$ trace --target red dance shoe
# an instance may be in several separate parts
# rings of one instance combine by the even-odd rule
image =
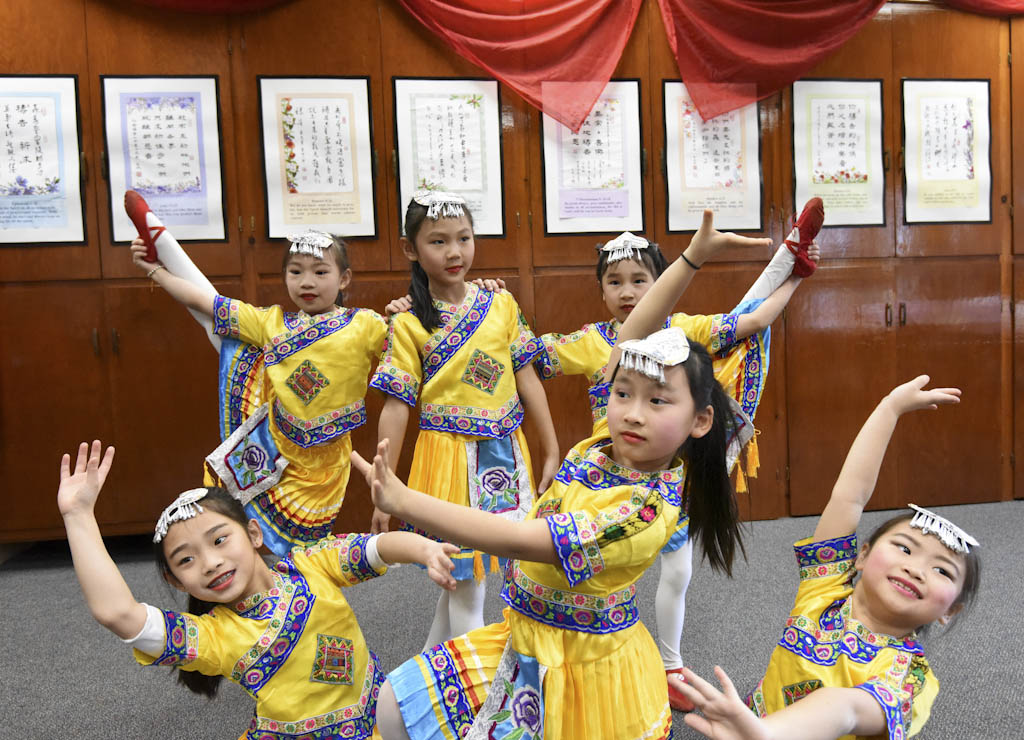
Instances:
[[[817,196],[807,201],[800,215],[796,220],[793,230],[785,240],[786,245],[796,258],[793,273],[799,277],[807,277],[815,271],[817,265],[808,258],[808,247],[814,241],[822,226],[824,218],[824,211],[822,199]]]
[[[145,243],[147,247],[145,261],[155,263],[157,259],[157,249],[154,241],[166,230],[163,225],[151,227],[148,225],[146,215],[152,211],[143,197],[133,190],[127,190],[124,197],[124,204],[126,212],[136,228],[140,237]]]
[[[677,689],[673,685],[672,681],[667,681],[668,695],[671,709],[684,712],[692,712],[696,706]],[[666,676],[673,675],[683,682],[686,682],[681,668],[666,670]]]

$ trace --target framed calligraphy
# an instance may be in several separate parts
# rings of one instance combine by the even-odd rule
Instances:
[[[989,80],[936,80],[902,79],[901,84],[903,116],[904,175],[904,223],[937,223],[992,222],[991,197],[992,184]]]
[[[825,209],[825,226],[885,226],[885,176],[883,162],[883,113],[881,80],[808,79],[793,82],[793,139],[794,201],[797,211],[812,197],[822,197]]]
[[[497,81],[484,79],[396,78],[393,82],[399,197],[399,223],[403,222],[406,208],[414,192],[421,189],[454,191],[465,197],[473,216],[475,234],[479,236],[505,236],[499,87]]]
[[[9,244],[43,243],[80,244],[85,243],[84,202],[81,191],[79,114],[76,75],[0,75],[0,243]]]
[[[663,80],[663,92],[666,151],[665,172],[666,176],[667,228],[669,232],[694,231],[699,228],[704,209],[714,209],[716,228],[732,230],[763,230],[762,209],[763,187],[759,145],[760,127],[757,104],[753,103],[742,108],[704,121],[681,81]]]
[[[372,130],[368,77],[280,77],[262,76],[258,78],[266,194],[268,238],[282,238],[311,227],[346,237],[377,237],[377,227],[373,169]]]
[[[179,241],[226,241],[226,232],[220,139],[219,92],[217,76],[101,76],[113,242],[128,242],[136,236],[136,230],[120,204],[127,189],[138,191]]]
[[[640,123],[640,80],[614,80],[609,82],[578,131],[574,132],[550,117],[542,114],[542,150],[545,235],[632,231],[643,232],[645,228],[642,168],[642,147]]]

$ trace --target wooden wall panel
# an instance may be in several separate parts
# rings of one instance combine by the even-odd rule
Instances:
[[[200,24],[193,15],[134,4],[89,2],[86,6],[85,23],[88,33],[88,65],[95,84],[92,126],[95,133],[92,155],[95,162],[100,162],[106,146],[103,131],[103,116],[99,75],[217,75],[219,79],[219,105],[221,136],[222,181],[225,194],[226,242],[198,242],[186,244],[184,249],[207,276],[238,275],[241,271],[238,230],[231,226],[237,222],[238,206],[236,165],[240,152],[235,143],[236,124],[232,113],[228,23],[226,16],[204,16]],[[122,208],[122,194],[114,193],[112,203],[108,196],[108,188],[100,167],[93,167],[91,172],[98,196],[99,240],[104,278],[139,277],[141,272],[132,264],[127,244],[112,244],[110,208]]]
[[[29,247],[14,245],[0,245],[0,278],[6,281],[49,281],[69,279],[98,278],[100,274],[96,204],[95,173],[99,168],[99,160],[89,145],[96,133],[92,117],[98,92],[87,61],[86,38],[82,30],[86,0],[55,0],[47,5],[46,13],[53,17],[66,18],[66,23],[41,23],[39,3],[32,0],[8,0],[0,5],[0,69],[5,74],[31,74],[78,75],[80,150],[85,154],[86,170],[93,177],[83,177],[83,195],[85,210],[85,245],[33,245]]]
[[[1024,258],[1016,257],[1013,261],[1013,327],[1013,418],[1008,422],[1012,424],[1013,434],[1013,498],[1024,498]]]
[[[1019,203],[1024,205],[1024,178],[1018,174],[1024,172],[1024,126],[1012,126],[1011,171],[1017,173],[1012,182],[1011,205]],[[1024,121],[1024,74],[1020,71],[1014,73],[1012,67],[1010,72],[1011,84],[1011,105],[1008,121]],[[1016,55],[1019,71],[1024,55],[1024,17],[1018,16],[1010,20],[1010,36],[1011,56]],[[1012,236],[1012,249],[1014,254],[1024,254],[1024,218],[1011,219],[1013,223]]]
[[[895,209],[897,252],[900,256],[950,256],[970,254],[997,254],[1009,250],[1011,231],[1008,203],[1011,192],[1009,106],[1009,24],[1003,20],[930,6],[892,5],[894,82],[888,102],[890,111],[902,121],[902,102],[899,82],[901,78],[990,79],[990,97],[992,188],[992,224],[904,224],[903,179],[897,185]]]

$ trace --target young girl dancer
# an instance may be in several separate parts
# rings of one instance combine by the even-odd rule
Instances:
[[[310,231],[291,238],[281,267],[288,294],[298,311],[285,311],[279,306],[261,308],[217,294],[211,287],[195,284],[146,259],[147,246],[141,237],[132,243],[133,261],[174,298],[200,315],[212,318],[214,333],[226,339],[220,350],[221,435],[224,443],[207,459],[217,479],[243,503],[250,517],[257,519],[264,531],[264,545],[280,556],[295,546],[314,542],[330,533],[344,497],[350,472],[351,431],[366,422],[364,401],[369,373],[384,343],[387,325],[374,310],[342,307],[343,293],[352,277],[344,241],[323,232]]]
[[[239,503],[221,488],[201,488],[183,493],[160,515],[154,538],[155,550],[166,581],[189,594],[189,613],[159,609],[136,601],[104,546],[94,514],[95,503],[112,463],[115,449],[108,447],[102,458],[100,441],[81,444],[73,474],[68,454],[63,455],[58,499],[76,572],[89,610],[97,621],[133,647],[139,664],[181,667],[180,681],[193,691],[212,698],[223,675],[239,685],[257,701],[252,723],[242,737],[251,740],[285,740],[298,737],[369,738],[374,732],[377,694],[383,678],[376,656],[367,649],[363,635],[339,588],[379,576],[390,562],[418,562],[426,566],[432,579],[447,589],[453,586],[449,555],[458,549],[411,533],[330,537],[303,549],[297,548],[270,569],[259,555],[263,532],[256,521],[247,518]]]
[[[978,587],[980,569],[975,540],[946,519],[911,504],[911,509],[882,524],[858,550],[855,532],[863,510],[871,496],[889,439],[902,413],[960,402],[959,388],[924,389],[929,376],[921,376],[894,389],[874,410],[855,439],[813,536],[794,545],[800,569],[800,585],[783,636],[774,650],[765,676],[745,704],[721,668],[714,669],[725,693],[687,671],[688,686],[683,689],[705,716],[687,715],[686,722],[699,732],[719,740],[783,738],[801,740],[833,740],[841,736],[903,738],[915,735],[927,720],[939,687],[915,632],[934,622],[945,625],[971,603]]]
[[[713,357],[716,378],[734,403],[739,429],[738,440],[730,447],[729,470],[737,463],[741,447],[747,444],[748,476],[756,474],[757,454],[752,425],[769,367],[770,327],[785,307],[803,278],[793,270],[810,275],[820,258],[820,249],[814,241],[824,216],[820,198],[809,200],[789,237],[734,310],[728,314],[702,315],[672,314],[665,323],[680,328],[691,339],[703,345]],[[628,232],[600,247],[596,273],[604,302],[614,319],[586,325],[570,335],[550,333],[540,337],[544,350],[535,361],[543,379],[582,374],[590,380],[589,394],[595,436],[605,430],[609,387],[601,378],[622,323],[666,267],[666,261],[657,245]],[[665,667],[671,707],[688,712],[693,708],[678,689],[682,685],[680,645],[685,615],[685,595],[692,572],[692,543],[688,538],[687,513],[683,510],[677,531],[663,551],[655,605],[658,643]],[[742,470],[737,473],[738,488],[745,491]]]
[[[510,293],[485,291],[465,280],[475,252],[471,215],[460,195],[420,190],[408,204],[402,245],[412,269],[413,312],[392,316],[384,355],[370,384],[388,395],[379,420],[379,440],[391,440],[391,464],[396,466],[411,407],[420,404],[419,431],[408,484],[441,499],[520,521],[532,507],[534,490],[529,451],[521,428],[523,405],[534,420],[543,445],[543,461],[539,492],[548,488],[559,463],[557,441],[543,389],[531,364],[539,346]],[[468,548],[455,557],[457,589],[441,595],[426,645],[431,646],[483,624],[484,577],[490,558]],[[387,527],[387,516],[375,511],[374,531]]]
[[[640,340],[623,341],[660,326],[699,265],[721,247],[761,242],[713,231],[709,212],[684,257],[668,269],[628,319],[609,363],[612,388],[607,412],[610,437],[584,439],[566,457],[551,488],[540,497],[526,521],[515,522],[439,500],[406,487],[390,472],[388,441],[382,441],[372,465],[353,454],[356,469],[366,475],[377,506],[439,536],[510,558],[502,596],[508,605],[504,620],[432,648],[393,671],[382,691],[378,717],[385,738],[586,738],[590,740],[668,737],[672,720],[660,661],[653,640],[638,620],[634,585],[674,531],[681,507],[689,507],[694,533],[713,566],[729,570],[739,539],[737,507],[724,461],[733,418],[706,351],[674,327]]]

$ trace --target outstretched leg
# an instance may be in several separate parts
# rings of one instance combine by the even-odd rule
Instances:
[[[765,299],[777,290],[794,271],[801,277],[809,276],[815,270],[815,264],[807,255],[808,248],[816,237],[823,223],[824,213],[821,198],[812,198],[805,205],[792,230],[771,260],[738,304],[741,305],[752,300]]]
[[[486,591],[486,580],[469,579],[464,581],[458,581],[455,590],[449,594],[449,613],[450,627],[453,634],[444,639],[450,639],[455,636],[462,635],[483,626],[484,622],[483,616],[484,602]]]
[[[423,650],[427,650],[447,640],[451,639],[452,635],[452,630],[449,615],[449,592],[442,590],[435,609],[435,613]]]
[[[682,694],[676,682],[682,682],[681,675],[675,672],[684,667],[680,652],[680,644],[685,615],[685,597],[692,573],[692,540],[688,540],[682,547],[672,552],[661,553],[661,569],[655,604],[658,646],[667,674],[670,703],[675,710],[691,711],[694,707]]]

